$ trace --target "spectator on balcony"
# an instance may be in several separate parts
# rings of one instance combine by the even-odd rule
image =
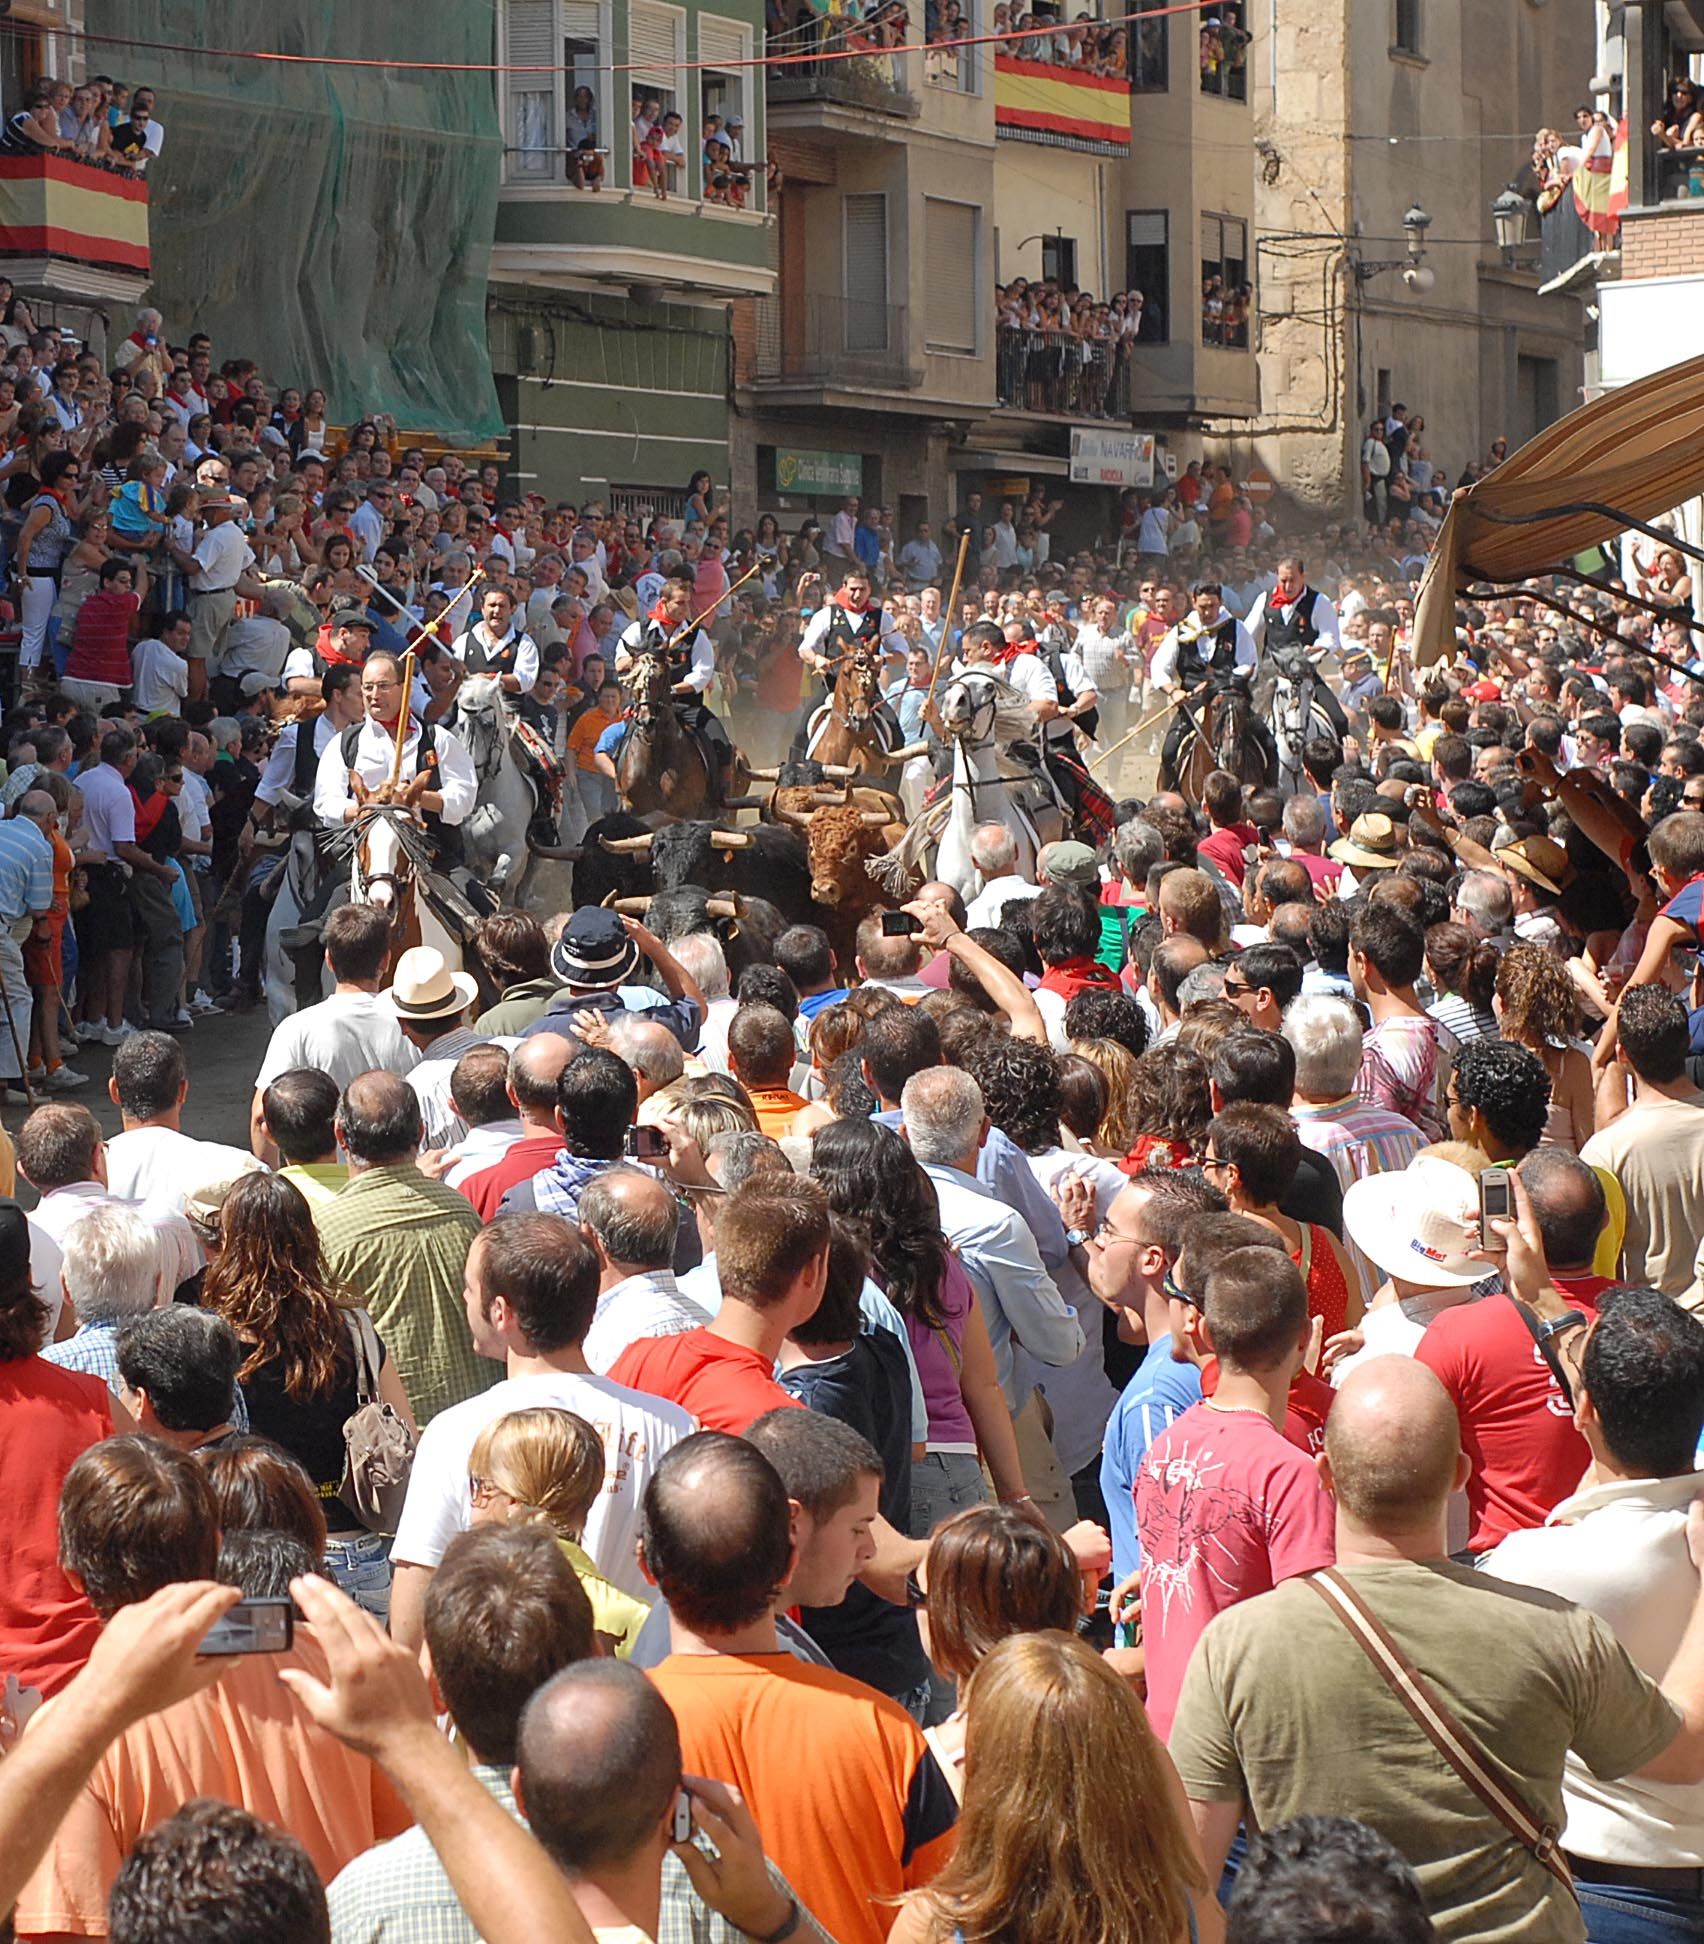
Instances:
[[[41,80],[26,93],[23,105],[8,119],[5,146],[16,152],[27,153],[68,152],[74,145],[59,134],[58,114],[52,103],[52,84]]]
[[[68,105],[59,112],[59,132],[62,138],[70,142],[79,156],[91,159],[98,150],[104,119],[99,111],[97,93],[89,86],[73,89]]]
[[[683,119],[678,112],[671,110],[663,115],[660,127],[659,147],[663,164],[665,189],[670,193],[681,194],[687,188],[686,150],[682,133]]]
[[[1689,76],[1681,75],[1674,80],[1668,100],[1651,126],[1652,135],[1668,150],[1691,149],[1704,145],[1704,114],[1700,110],[1699,89]],[[1582,126],[1582,145],[1592,128],[1591,110],[1577,111],[1589,118]]]
[[[599,133],[596,100],[593,90],[588,86],[575,87],[565,122],[566,142],[571,155],[589,140],[595,148]]]
[[[137,97],[133,100],[129,119],[116,128],[109,127],[104,131],[100,159],[125,172],[141,175],[154,152],[148,141],[151,110],[145,98],[146,91],[138,90]]]

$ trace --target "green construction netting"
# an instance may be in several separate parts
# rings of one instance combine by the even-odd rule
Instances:
[[[335,422],[384,410],[403,427],[473,442],[504,429],[486,348],[485,297],[502,151],[492,74],[326,65],[324,55],[476,63],[492,60],[494,0],[219,0],[88,0],[89,33],[162,43],[309,56],[301,62],[259,61],[234,53],[165,54],[92,38],[85,46],[88,69],[156,87],[164,149],[148,171],[155,300],[172,334],[207,329],[219,358],[252,354],[271,384],[321,385]]]

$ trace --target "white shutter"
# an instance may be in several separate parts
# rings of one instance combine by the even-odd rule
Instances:
[[[505,15],[505,59],[508,64],[537,70],[530,72],[511,72],[506,76],[509,107],[506,146],[511,152],[507,158],[510,176],[554,175],[560,143],[556,128],[557,77],[553,71],[557,58],[555,39],[555,0],[507,0]]]
[[[978,348],[978,327],[983,301],[977,263],[979,209],[973,205],[925,198],[926,261],[925,340],[927,350],[974,356]]]
[[[1127,216],[1127,240],[1130,247],[1165,247],[1168,240],[1167,212],[1160,210],[1147,211],[1130,211]]]
[[[748,29],[740,22],[700,13],[698,22],[699,61],[706,66],[732,69],[748,55]]]
[[[884,193],[857,193],[843,196],[844,274],[845,278],[844,347],[847,351],[882,351],[888,349],[888,268],[887,199]]]
[[[681,17],[675,9],[655,4],[650,0],[632,0],[629,10],[629,54],[631,82],[669,93],[672,99],[677,86],[678,44]]]
[[[595,46],[599,43],[600,27],[598,0],[560,0],[559,15],[561,35],[566,40]]]

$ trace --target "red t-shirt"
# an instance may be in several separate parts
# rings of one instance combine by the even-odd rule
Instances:
[[[7,1482],[0,1518],[0,1677],[9,1672],[51,1697],[82,1667],[100,1631],[99,1619],[59,1564],[57,1509],[64,1477],[79,1454],[113,1433],[110,1392],[104,1381],[31,1356],[0,1363],[0,1476]]]
[[[560,1134],[523,1136],[512,1145],[495,1164],[461,1181],[460,1190],[486,1222],[494,1219],[503,1196],[512,1188],[548,1168],[563,1147]]]
[[[1246,873],[1244,849],[1258,842],[1258,832],[1251,823],[1239,823],[1229,827],[1216,829],[1197,845],[1198,855],[1210,860],[1232,886],[1240,890]]]
[[[1444,1310],[1427,1328],[1414,1354],[1438,1375],[1459,1411],[1463,1449],[1473,1462],[1466,1489],[1472,1527],[1467,1547],[1476,1554],[1491,1548],[1512,1532],[1541,1526],[1550,1509],[1576,1489],[1591,1459],[1590,1449],[1573,1424],[1571,1408],[1543,1355],[1510,1299],[1495,1295]],[[1568,1283],[1564,1295],[1590,1318],[1596,1315],[1595,1299],[1608,1282],[1585,1277]]]
[[[1150,1445],[1140,1464],[1135,1489],[1137,1530],[1143,1558],[1142,1615],[1149,1720],[1162,1739],[1168,1738],[1187,1662],[1203,1630],[1215,1615],[1288,1579],[1331,1565],[1335,1557],[1334,1509],[1312,1461],[1258,1410],[1220,1411],[1205,1403],[1191,1407]]]
[[[1322,898],[1334,895],[1344,867],[1334,859],[1316,853],[1292,850],[1290,860],[1301,864],[1309,875],[1315,893]]]
[[[758,1352],[725,1340],[704,1327],[678,1335],[643,1339],[629,1345],[608,1372],[611,1381],[681,1405],[705,1428],[740,1436],[755,1419],[780,1406],[799,1406],[800,1401],[774,1381],[772,1364]]]
[[[1337,1393],[1332,1386],[1304,1367],[1299,1369],[1293,1378],[1287,1400],[1286,1415],[1282,1429],[1284,1437],[1300,1450],[1314,1456],[1324,1450],[1326,1421]],[[1220,1378],[1217,1357],[1209,1357],[1200,1369],[1203,1396],[1212,1397],[1216,1392]]]
[[[133,681],[129,644],[130,625],[141,604],[138,595],[113,589],[88,594],[77,614],[73,642],[64,673],[74,679],[126,687]]]

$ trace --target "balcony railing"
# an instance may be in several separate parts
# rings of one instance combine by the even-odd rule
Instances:
[[[73,264],[89,271],[146,278],[151,270],[148,191],[144,178],[64,155],[5,153],[0,154],[0,256],[10,265],[20,262]]]
[[[1000,330],[996,342],[996,397],[1000,407],[1031,413],[1065,417],[1129,420],[1132,410],[1132,356],[1128,342],[1087,342],[1066,336],[1019,330]]]
[[[781,298],[757,298],[751,382],[760,385],[846,384],[891,389],[914,389],[923,382],[923,372],[909,363],[909,324],[907,307],[856,302],[831,297]]]
[[[1604,249],[1607,243],[1595,235],[1582,219],[1571,191],[1565,189],[1554,206],[1540,216],[1539,282],[1548,286],[1563,277],[1584,259]]]
[[[767,98],[772,107],[796,103],[834,104],[909,119],[919,117],[921,104],[908,83],[907,60],[914,58],[883,50],[824,60],[802,59],[768,71]]]

